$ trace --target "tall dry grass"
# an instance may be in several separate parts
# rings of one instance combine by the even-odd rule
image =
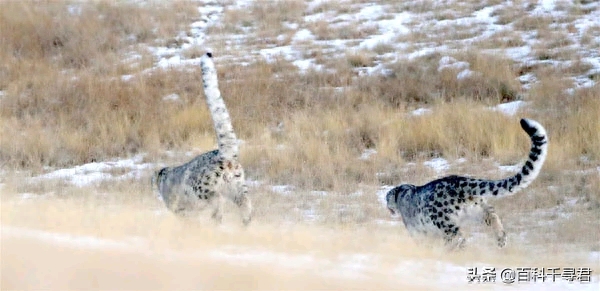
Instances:
[[[455,54],[456,60],[468,62],[471,70],[480,73],[468,79],[457,79],[455,69],[438,70],[440,55],[436,54],[412,60],[402,60],[388,65],[388,76],[356,77],[352,68],[371,64],[372,58],[362,52],[340,57],[337,73],[315,72],[302,75],[284,59],[271,64],[259,62],[249,66],[218,64],[223,94],[228,104],[238,134],[247,141],[249,166],[258,170],[256,177],[280,172],[280,183],[286,176],[299,177],[300,185],[332,188],[337,169],[356,163],[347,170],[354,181],[364,181],[373,168],[365,167],[364,161],[352,162],[366,149],[378,150],[373,167],[385,167],[384,163],[395,163],[421,156],[466,157],[490,157],[513,161],[526,149],[526,138],[521,138],[516,119],[489,112],[484,106],[519,98],[518,71],[510,61],[474,51]],[[157,70],[149,74],[140,74],[128,81],[121,80],[119,75],[142,70],[121,65],[119,61],[133,44],[158,39],[167,40],[198,13],[191,3],[178,1],[171,4],[118,4],[104,1],[77,5],[70,13],[66,2],[54,2],[35,6],[33,2],[3,2],[1,56],[3,65],[0,69],[2,90],[0,158],[3,164],[13,167],[65,166],[140,152],[152,152],[198,144],[209,146],[212,141],[212,126],[202,97],[199,70]],[[563,97],[556,73],[552,73],[531,91],[532,115],[549,127],[551,138],[558,145],[551,147],[550,163],[579,159],[582,154],[593,160],[598,159],[597,122],[592,113],[597,107],[597,87],[578,91],[571,97]],[[274,3],[264,6],[253,6],[252,10],[272,16],[262,19],[266,27],[300,17],[295,11],[300,2]],[[424,106],[433,106],[434,114],[415,118],[409,117],[408,110]],[[264,138],[280,123],[285,125],[277,137]],[[161,98],[174,93],[181,97],[178,101],[168,101]],[[313,167],[329,174],[319,178]],[[270,150],[280,145],[285,150]]]
[[[508,117],[487,108],[503,101],[515,100],[520,92],[516,69],[509,60],[475,52],[466,52],[453,55],[457,60],[468,62],[477,76],[459,80],[454,69],[438,70],[441,55],[436,54],[412,60],[401,60],[388,66],[390,72],[385,76],[356,77],[352,67],[362,66],[365,61],[361,55],[340,58],[337,72],[310,72],[301,76],[291,64],[282,59],[272,63],[259,62],[251,65],[218,64],[223,95],[229,107],[237,134],[246,141],[243,158],[251,177],[292,184],[305,189],[351,189],[355,183],[377,183],[376,172],[402,167],[403,163],[433,157],[480,159],[493,158],[505,163],[517,163],[526,153],[529,142],[518,126],[518,117]],[[48,41],[29,45],[15,33],[3,42],[4,74],[10,77],[2,86],[5,95],[2,99],[0,155],[3,164],[12,167],[38,168],[42,166],[66,166],[142,152],[156,153],[171,148],[183,148],[200,145],[203,151],[213,147],[212,125],[203,100],[199,69],[156,70],[124,82],[119,77],[123,70],[101,70],[76,66],[55,56],[71,55],[65,46],[44,46]],[[548,127],[552,145],[548,163],[552,169],[584,157],[593,161],[598,159],[598,122],[593,115],[598,106],[597,87],[577,91],[567,98],[555,72],[548,72],[548,81],[543,81],[531,91],[529,99],[534,101],[530,110],[518,116],[532,116]],[[93,63],[106,61],[105,56],[118,56],[119,49],[110,50],[95,46],[77,48]],[[101,2],[84,9],[107,11],[115,18],[124,17],[121,6]],[[30,5],[11,3],[8,8],[36,15],[50,12]],[[146,23],[135,29],[123,24],[106,27],[99,19],[93,29],[143,31]],[[421,116],[411,116],[408,111],[422,106],[430,106],[434,112]],[[63,27],[76,26],[78,15],[65,14]],[[368,160],[358,159],[366,149],[375,149],[378,153]],[[15,26],[22,21],[6,17],[4,27]],[[28,34],[35,34],[37,22],[30,18]],[[174,93],[181,97],[175,101],[163,100],[163,97]],[[82,42],[87,33],[79,33],[73,43]],[[76,70],[76,75],[56,72],[67,69]]]
[[[433,54],[411,60],[400,60],[387,66],[389,70],[386,76],[373,76],[360,79],[357,85],[360,89],[377,98],[383,98],[390,106],[405,106],[412,103],[430,104],[439,101],[448,101],[464,98],[483,102],[489,104],[495,104],[505,101],[512,101],[518,98],[520,91],[520,86],[517,80],[517,72],[513,69],[512,62],[505,58],[474,52],[466,51],[455,56],[458,61],[468,62],[471,70],[478,73],[466,78],[460,79],[456,76],[462,69],[448,68],[439,71],[441,54]]]
[[[243,34],[251,31],[256,34],[256,42],[261,45],[281,42],[277,40],[278,36],[292,31],[292,29],[286,25],[300,21],[306,6],[304,1],[293,0],[291,1],[263,1],[253,2],[247,7],[244,5],[239,6],[233,5],[224,5],[223,20],[215,25],[208,28],[208,33],[212,35],[217,35],[227,33]]]
[[[127,82],[116,79],[99,80],[97,75],[82,72],[75,78],[54,73],[38,75],[19,82],[12,83],[2,101],[1,113],[2,121],[0,152],[1,159],[10,165],[20,167],[65,166],[99,160],[145,151],[159,150],[162,145],[176,146],[207,130],[212,130],[212,126],[204,121],[202,117],[208,117],[208,111],[197,102],[201,86],[198,74],[191,74],[182,71],[162,72],[158,71]],[[162,97],[174,93],[180,96],[180,102],[165,101]]]
[[[550,136],[551,145],[548,158],[547,167],[559,171],[563,169],[580,166],[588,168],[598,163],[600,156],[600,149],[599,145],[600,139],[600,121],[598,114],[600,107],[600,85],[576,90],[571,94],[566,92],[568,84],[554,76],[545,76],[531,91],[530,95],[534,106],[540,110],[532,111],[531,115],[540,120],[546,126]]]
[[[9,63],[16,65],[28,64],[24,61],[50,63],[57,69],[80,69],[104,71],[109,74],[115,72],[114,66],[118,68],[122,54],[128,47],[137,43],[147,43],[156,40],[166,40],[185,28],[187,23],[198,16],[196,7],[189,1],[176,1],[171,4],[156,2],[141,5],[134,3],[116,3],[112,1],[101,1],[71,4],[66,1],[53,1],[42,3],[31,1],[7,1],[2,3],[2,23],[0,27],[3,37],[1,41],[4,64]],[[20,70],[14,70],[12,66],[10,71],[20,76]],[[10,77],[9,82],[15,80]]]
[[[177,106],[161,103],[162,94],[179,93],[185,99],[192,87],[170,83],[189,78],[187,73],[158,72],[150,75],[141,74],[130,82],[120,81],[120,75],[138,72],[153,63],[144,50],[137,51],[135,45],[139,43],[155,44],[155,40],[165,40],[185,28],[187,22],[197,16],[197,9],[191,2],[178,1],[171,4],[151,3],[143,5],[103,1],[72,4],[61,2],[8,1],[1,3],[0,32],[2,36],[0,43],[0,90],[4,91],[0,111],[0,159],[5,166],[16,167],[66,166],[155,148],[161,143],[176,144],[190,134],[183,128],[158,134],[158,124],[168,124],[168,118],[174,121],[189,120],[184,110],[161,117],[162,109]],[[133,67],[120,60],[133,53],[140,55],[141,62]],[[198,83],[188,79],[185,84]]]

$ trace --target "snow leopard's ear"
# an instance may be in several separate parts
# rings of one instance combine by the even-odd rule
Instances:
[[[396,189],[396,191],[394,191],[393,196],[393,201],[396,203],[398,203],[398,198],[401,192],[401,187],[400,189]]]
[[[402,185],[392,189],[387,193],[386,197],[386,201],[388,204],[389,205],[396,205],[398,202],[400,196],[403,195],[404,195],[404,185]]]
[[[159,186],[159,182],[166,172],[166,168],[162,168],[162,169],[153,172],[153,174],[151,178],[151,182],[152,188],[156,188]]]
[[[396,200],[398,193],[397,188],[392,188],[386,195],[386,201],[388,204],[392,202],[396,201]]]
[[[396,201],[401,197],[407,196],[405,195],[412,195],[415,191],[415,186],[411,184],[404,184],[400,186],[399,185],[397,193],[398,191],[398,194],[396,195],[400,196],[400,197],[396,197]]]

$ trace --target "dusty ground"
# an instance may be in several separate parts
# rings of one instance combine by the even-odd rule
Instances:
[[[204,217],[192,220],[181,220],[166,212],[150,193],[130,193],[81,195],[77,198],[37,196],[25,199],[20,195],[12,195],[4,192],[2,196],[1,275],[3,290],[43,289],[50,290],[153,290],[195,289],[210,290],[222,289],[235,290],[276,289],[313,290],[319,289],[424,290],[443,288],[483,290],[503,288],[507,284],[467,284],[467,267],[495,267],[499,270],[505,267],[590,267],[596,271],[600,266],[588,253],[544,243],[542,250],[532,245],[511,244],[503,250],[496,249],[486,238],[472,238],[466,251],[450,254],[438,245],[418,245],[406,235],[405,231],[391,219],[370,221],[361,224],[289,222],[281,212],[260,216],[246,229],[239,224],[237,215],[229,206],[225,224],[216,226]],[[595,276],[592,285],[557,283],[532,283],[518,286],[524,290],[532,288],[596,288],[599,279]],[[266,213],[259,201],[257,212]]]

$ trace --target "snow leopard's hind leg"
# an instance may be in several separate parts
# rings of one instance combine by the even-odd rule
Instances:
[[[223,214],[223,210],[225,202],[225,198],[221,195],[219,195],[213,199],[213,204],[214,208],[213,210],[212,217],[216,223],[220,224],[221,223],[222,223]]]
[[[241,189],[240,193],[236,196],[234,198],[234,204],[238,206],[240,210],[244,225],[248,225],[249,224],[251,220],[252,210],[252,206],[251,201],[248,196],[248,194],[247,185],[244,183],[241,188]]]
[[[486,225],[490,227],[493,231],[496,237],[497,243],[499,247],[505,247],[507,239],[505,230],[502,223],[499,217],[495,212],[494,208],[484,203],[482,205],[484,212],[483,218]]]

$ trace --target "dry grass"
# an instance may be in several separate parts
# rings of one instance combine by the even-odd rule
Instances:
[[[502,49],[514,47],[520,47],[525,45],[525,41],[523,40],[523,36],[519,33],[514,31],[510,31],[506,30],[507,31],[500,31],[493,34],[489,39],[482,40],[476,42],[477,47],[483,49]]]
[[[346,57],[351,67],[371,67],[373,64],[373,56],[368,53],[369,52],[361,51],[352,51],[346,53]]]
[[[160,109],[177,106],[154,106],[162,103],[160,97],[172,93],[198,95],[187,85],[171,83],[188,78],[184,83],[197,84],[183,73],[158,72],[152,75],[141,75],[129,82],[120,81],[120,75],[139,71],[145,67],[119,64],[124,55],[131,53],[130,45],[174,35],[197,13],[195,7],[185,1],[179,1],[167,7],[160,4],[140,6],[133,4],[116,5],[110,1],[79,4],[72,6],[75,12],[69,12],[66,2],[50,2],[40,5],[33,2],[11,2],[2,3],[0,61],[4,64],[0,69],[0,75],[4,76],[0,82],[0,88],[5,94],[1,101],[0,118],[0,158],[3,164],[13,167],[65,166],[135,152],[141,149],[150,150],[165,142],[175,145],[188,135],[185,130],[167,131],[157,135],[159,125],[146,123],[149,116],[160,117]],[[162,123],[169,118],[179,121],[179,112],[153,121]],[[152,63],[144,60],[144,53],[140,52],[143,65]],[[144,135],[142,126],[150,131]],[[146,106],[153,103],[154,110]]]
[[[566,168],[576,167],[582,158],[589,161],[597,161],[600,157],[600,148],[598,144],[600,140],[600,122],[597,115],[600,108],[600,86],[597,85],[591,88],[578,90],[572,95],[565,93],[567,83],[549,75],[532,89],[530,95],[538,111],[530,113],[546,126],[550,136],[551,144],[546,167],[559,171]],[[584,166],[589,168],[589,164]]]
[[[100,1],[92,3],[85,3],[69,6],[64,2],[47,2],[39,5],[33,1],[8,1],[2,3],[2,24],[0,28],[3,36],[2,40],[3,62],[12,64],[9,70],[19,76],[24,73],[17,69],[28,62],[49,63],[61,69],[84,69],[101,73],[115,73],[110,64],[118,64],[119,54],[131,44],[149,42],[155,39],[163,39],[175,35],[183,28],[183,24],[198,16],[195,8],[190,1],[178,1],[170,5],[156,2],[142,6],[132,3],[115,4],[111,1]],[[13,81],[13,77],[6,81]]]
[[[271,63],[259,62],[246,66],[218,64],[223,94],[229,107],[237,133],[245,142],[242,158],[251,178],[277,184],[289,184],[304,190],[330,190],[349,194],[360,184],[397,183],[401,181],[425,181],[430,173],[399,172],[407,163],[437,157],[451,159],[465,158],[477,163],[490,157],[504,164],[515,164],[525,156],[529,143],[517,124],[518,117],[510,118],[488,110],[486,106],[516,99],[520,90],[514,65],[508,60],[473,51],[466,51],[452,55],[459,61],[465,61],[477,75],[459,80],[454,69],[438,70],[441,55],[435,54],[412,60],[401,60],[388,66],[388,76],[357,77],[353,68],[372,64],[373,58],[368,52],[360,51],[335,59],[322,57],[325,63],[336,68],[336,72],[312,72],[299,76],[295,67],[283,59]],[[198,69],[158,70],[137,76],[129,81],[120,80],[123,69],[112,71],[80,68],[73,68],[70,62],[58,61],[52,56],[65,54],[62,47],[49,49],[37,44],[26,45],[15,35],[9,35],[14,39],[3,42],[6,63],[3,72],[11,81],[3,84],[5,95],[1,100],[0,157],[2,164],[9,167],[38,170],[45,166],[62,167],[144,152],[160,159],[157,154],[167,149],[184,149],[195,147],[202,151],[214,148],[212,126],[202,96]],[[582,157],[592,163],[599,160],[598,121],[594,114],[598,109],[598,87],[577,91],[568,98],[562,92],[569,86],[560,77],[560,72],[536,70],[543,80],[531,90],[532,110],[519,115],[534,117],[548,127],[552,145],[546,168],[551,175],[559,175],[564,167],[575,169],[589,166],[579,162]],[[299,17],[287,5],[272,3],[265,11],[281,11],[273,22]],[[83,47],[92,63],[118,53],[118,49],[109,52]],[[433,113],[425,116],[410,116],[409,111],[424,105],[432,107]],[[9,7],[37,13],[47,11],[13,3]],[[364,151],[374,149],[378,153],[366,160],[359,158]],[[68,68],[76,70],[77,76],[55,72]],[[119,27],[96,25],[93,29],[105,29],[107,33]],[[100,2],[95,9],[110,10],[113,6]],[[6,27],[20,23],[10,18],[3,18]],[[173,92],[180,97],[176,101],[162,99]],[[14,58],[18,41],[21,55],[30,57]],[[382,172],[396,173],[384,178],[374,174]],[[200,54],[201,48],[190,49],[191,56]],[[123,7],[109,13],[118,16]],[[142,28],[129,28],[125,31],[142,31]],[[68,27],[74,20],[65,17]]]
[[[117,79],[100,79],[94,74],[79,74],[77,78],[52,73],[35,75],[13,83],[7,90],[7,96],[2,99],[1,113],[3,124],[1,131],[3,137],[0,143],[0,158],[10,165],[22,167],[57,166],[64,166],[105,159],[109,157],[135,153],[141,151],[156,151],[163,145],[176,146],[207,130],[212,130],[212,126],[204,122],[203,118],[209,117],[206,108],[197,103],[197,96],[201,94],[201,82],[198,74],[192,74],[182,71],[158,71],[151,74],[138,77],[128,82]],[[180,102],[164,101],[163,97],[176,92],[180,97]],[[21,136],[17,139],[11,139],[12,136]]]
[[[258,28],[267,29],[265,28],[271,29],[281,26],[285,23],[293,23],[298,21],[302,16],[306,6],[305,1],[295,0],[290,1],[279,1],[257,2],[254,3],[251,8],[251,13],[255,19],[259,19],[261,22]]]
[[[203,266],[194,259],[163,260],[170,251],[182,252],[193,247],[215,249],[238,238],[241,245],[268,248],[285,253],[306,253],[309,247],[317,256],[330,259],[346,253],[372,252],[385,258],[437,258],[443,256],[409,241],[403,228],[374,222],[390,219],[373,194],[380,184],[424,183],[439,175],[421,162],[440,156],[452,163],[449,173],[494,178],[502,177],[495,164],[514,165],[526,157],[529,141],[517,122],[521,116],[537,119],[548,129],[551,150],[541,175],[529,190],[494,203],[513,235],[531,229],[531,216],[553,222],[534,227],[523,242],[501,254],[484,251],[450,258],[459,262],[483,261],[559,264],[563,258],[540,260],[529,253],[533,248],[538,254],[561,249],[598,250],[597,224],[585,224],[586,219],[596,219],[600,203],[600,180],[590,171],[600,162],[600,86],[566,92],[573,85],[563,75],[589,71],[589,65],[574,62],[570,68],[550,69],[541,65],[517,69],[513,62],[475,49],[454,52],[451,56],[467,63],[475,75],[458,80],[456,69],[439,70],[440,53],[386,64],[386,75],[359,76],[356,69],[383,61],[377,58],[394,48],[383,44],[372,49],[331,57],[319,48],[300,43],[306,57],[335,70],[310,71],[302,75],[294,65],[282,58],[269,63],[260,61],[245,66],[217,62],[220,85],[238,136],[244,140],[241,158],[250,179],[265,183],[251,189],[256,212],[256,226],[239,236],[214,228],[187,224],[171,217],[156,216],[147,209],[164,209],[151,195],[147,177],[79,189],[60,181],[36,183],[2,172],[2,226],[16,226],[111,239],[139,236],[157,242],[149,256],[127,251],[79,250],[20,237],[3,238],[2,288],[37,287],[34,282],[54,282],[56,289],[72,288],[168,288],[177,280],[185,288],[242,288],[219,275],[221,271],[239,273],[239,283],[258,289],[364,288],[387,289],[399,287],[382,273],[398,262],[392,259],[374,267],[368,280],[324,280],[315,269],[301,276],[296,271],[278,270],[276,265],[250,268],[202,257]],[[140,5],[99,1],[82,4],[81,14],[69,14],[65,2],[2,2],[0,16],[0,167],[10,170],[41,171],[48,167],[64,167],[149,152],[148,162],[180,163],[188,158],[182,155],[174,158],[163,155],[166,150],[206,151],[216,147],[212,125],[202,94],[199,68],[141,71],[154,65],[153,56],[136,45],[159,39],[159,44],[182,41],[172,36],[198,17],[195,5],[182,1],[165,4]],[[247,9],[225,9],[223,27],[210,27],[209,33],[257,33],[256,42],[289,42],[293,29],[283,23],[300,21],[307,4],[301,1],[259,1]],[[549,19],[526,17],[524,11],[511,20],[499,10],[501,21],[513,22],[518,30],[539,30],[544,39],[559,36],[557,43],[540,43],[540,52],[565,45],[564,32],[552,33]],[[317,22],[307,25],[318,39],[364,39],[375,27]],[[539,79],[525,97],[530,105],[510,118],[488,107],[520,98],[521,88],[517,76],[533,71]],[[146,267],[111,273],[107,267],[122,256],[143,262]],[[103,271],[96,278],[78,277],[70,281],[47,270],[65,268],[64,274],[81,274],[74,266]],[[456,17],[431,1],[419,1],[405,8],[414,11],[437,9],[438,17]],[[523,40],[510,33],[498,35],[491,47],[521,46]],[[357,8],[329,3],[315,6],[315,11],[340,11]],[[39,193],[41,199],[22,203],[12,193]],[[289,196],[273,192],[273,183],[295,187]],[[417,41],[427,40],[427,33],[417,31],[403,37]],[[572,60],[579,59],[569,51],[557,50],[555,57]],[[204,48],[192,47],[184,55],[190,59],[199,56]],[[431,113],[415,117],[410,111],[423,107],[431,108]],[[313,224],[306,222],[306,211],[317,214]],[[121,62],[133,53],[141,56],[138,61]],[[367,150],[377,151],[366,160],[359,157]],[[431,285],[416,284],[408,289],[430,289]],[[297,226],[286,233],[280,229],[283,224]],[[126,73],[136,75],[126,82],[120,78]],[[461,6],[459,13],[472,14],[472,10]],[[180,97],[175,100],[163,99],[173,93]],[[189,265],[202,271],[189,274]],[[464,165],[452,162],[466,157]],[[142,283],[135,276],[150,278]],[[563,218],[560,213],[577,213]],[[314,190],[329,191],[325,196]],[[285,40],[275,38],[284,33]]]
[[[380,55],[388,53],[393,52],[395,49],[392,44],[385,42],[379,42],[379,43],[375,45],[371,50],[379,55]]]
[[[250,7],[237,7],[233,5],[227,5],[224,12],[223,21],[219,22],[219,25],[209,28],[209,34],[213,34],[217,35],[226,33],[243,34],[253,31],[261,40],[259,40],[263,45],[265,41],[269,41],[291,29],[285,25],[295,23],[301,18],[306,5],[304,1],[292,0],[294,1],[258,1],[251,4]]]
[[[536,30],[540,31],[546,30],[550,27],[548,27],[552,22],[552,18],[549,16],[537,16],[535,15],[533,16],[528,14],[518,18],[514,21],[514,25],[515,29],[525,31]]]
[[[349,23],[347,24],[333,23],[322,20],[318,20],[308,24],[310,31],[316,36],[317,40],[329,40],[340,39],[345,40],[360,39],[365,38],[373,34],[373,32],[377,30],[377,26],[367,25],[361,25],[358,23]]]
[[[476,159],[491,157],[507,162],[517,162],[526,150],[527,141],[518,127],[517,119],[490,112],[483,106],[516,99],[520,90],[514,65],[508,60],[472,51],[454,54],[457,60],[467,62],[476,75],[465,79],[456,79],[457,70],[437,70],[441,55],[435,54],[409,61],[401,60],[388,66],[390,73],[386,76],[371,76],[356,78],[352,68],[372,64],[374,58],[367,52],[359,51],[338,59],[327,59],[327,63],[337,68],[337,73],[313,72],[299,77],[295,68],[285,60],[269,63],[260,62],[244,67],[218,64],[222,89],[238,133],[247,143],[244,158],[253,178],[264,177],[278,183],[290,183],[306,189],[346,189],[355,183],[375,181],[373,173],[403,165],[397,163],[434,156]],[[21,55],[32,55],[27,58],[15,58],[13,54],[4,54],[4,72],[11,81],[2,85],[6,95],[2,98],[0,157],[4,165],[32,169],[48,166],[65,166],[141,152],[156,153],[166,149],[201,145],[201,151],[213,148],[212,126],[202,96],[198,70],[157,70],[149,74],[140,74],[128,81],[120,81],[121,70],[99,74],[97,70],[78,68],[76,79],[70,74],[56,74],[57,70],[72,68],[71,62],[55,62],[52,55],[66,55],[62,48],[20,44]],[[534,103],[532,115],[548,126],[553,144],[549,162],[550,166],[578,160],[583,154],[593,161],[598,159],[597,119],[592,116],[597,107],[597,87],[576,92],[572,97],[563,98],[559,72],[548,71],[548,77],[532,90],[530,98]],[[411,119],[406,112],[425,104],[433,105],[435,114]],[[82,47],[90,61],[95,62],[117,53]],[[284,10],[278,18],[297,18],[288,6],[274,4],[265,10]],[[3,42],[7,52],[14,52],[19,42],[17,35],[9,34],[12,40]],[[365,149],[375,149],[379,152],[371,161],[357,159]],[[9,7],[35,12],[35,8],[13,3]],[[285,129],[274,137],[270,129],[281,123]],[[175,101],[163,100],[163,97],[175,93],[181,98]],[[107,33],[117,28],[97,24],[94,29],[105,29]],[[112,6],[101,2],[96,9],[110,10]],[[9,18],[3,18],[7,27],[19,23]],[[110,15],[120,15],[121,8],[117,5]],[[198,56],[200,48],[195,48],[190,53]],[[129,28],[125,31],[140,31],[144,29]],[[67,24],[73,25],[69,17],[65,17]],[[342,91],[332,88],[345,87]]]
[[[512,69],[511,62],[505,59],[483,54],[466,52],[457,55],[457,60],[469,62],[470,69],[478,73],[463,79],[458,79],[457,74],[461,70],[449,69],[439,71],[439,62],[442,56],[437,54],[433,54],[413,60],[401,60],[388,66],[390,72],[385,76],[375,76],[358,79],[358,86],[361,91],[380,99],[393,107],[405,106],[414,102],[419,103],[431,104],[440,101],[447,101],[464,98],[479,101],[490,104],[496,104],[502,101],[511,101],[516,99],[519,91],[519,85],[516,79],[516,72]]]

